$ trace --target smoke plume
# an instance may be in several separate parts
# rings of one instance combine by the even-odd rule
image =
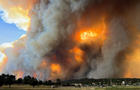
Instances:
[[[17,75],[17,77],[22,77],[26,75],[30,75],[38,78],[43,80],[60,78],[61,79],[86,78],[106,78],[129,77],[140,77],[138,68],[140,65],[139,57],[140,51],[140,42],[139,44],[140,36],[140,24],[139,26],[140,20],[140,0],[23,0],[8,0],[2,1],[0,0],[0,6],[4,13],[2,16],[5,21],[9,23],[15,23],[19,27],[27,31],[26,35],[23,36],[14,42],[11,43],[10,46],[5,47],[2,45],[0,46],[0,50],[4,55],[3,60],[4,64],[0,65],[1,69],[1,73],[8,73]]]

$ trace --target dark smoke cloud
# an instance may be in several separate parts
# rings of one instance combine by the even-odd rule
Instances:
[[[139,24],[140,16],[139,18],[140,0],[37,0],[39,1],[35,4],[31,13],[33,13],[31,16],[31,24],[30,29],[27,33],[27,38],[24,44],[25,44],[23,48],[17,50],[18,54],[13,56],[13,50],[15,50],[16,46],[10,49],[6,49],[6,54],[8,58],[7,64],[3,72],[12,73],[19,70],[23,71],[26,76],[28,74],[32,76],[34,72],[38,75],[42,74],[42,77],[37,76],[43,80],[49,78],[53,79],[58,78],[66,79],[79,78],[104,78],[121,77],[125,77],[125,74],[128,68],[126,68],[127,55],[131,55],[131,51],[135,51],[140,46],[135,41],[140,39],[136,37],[139,36],[140,31],[137,29],[140,29]],[[78,43],[73,40],[74,36],[79,30],[77,30],[78,27],[77,22],[81,21],[83,27],[88,27],[95,26],[101,22],[103,17],[107,28],[106,29],[107,33],[106,35],[107,39],[99,46],[98,42],[82,43]],[[78,47],[84,55],[82,57],[83,63],[78,64],[74,58],[75,52],[71,52],[69,51],[75,47]],[[55,63],[60,65],[62,70],[61,75],[51,76],[52,71],[51,70],[51,64]],[[47,62],[47,66],[43,67],[44,68],[39,68],[41,63],[44,59]],[[23,42],[20,39],[18,40]]]

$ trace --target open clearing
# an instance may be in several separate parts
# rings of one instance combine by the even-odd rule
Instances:
[[[36,86],[34,89],[32,86],[26,85],[12,85],[12,86],[10,89],[8,86],[4,86],[0,88],[0,90],[140,90],[140,86],[132,86],[126,87],[122,86],[112,87],[105,88],[91,87],[80,87],[82,88],[74,87],[64,87],[52,88],[48,86],[38,86],[40,87]]]

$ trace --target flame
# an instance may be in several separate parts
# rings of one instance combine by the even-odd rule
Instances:
[[[133,47],[133,51],[130,51],[132,52],[126,55],[126,59],[125,63],[127,64],[126,71],[127,71],[124,75],[124,77],[129,77],[130,78],[131,77],[140,78],[140,73],[137,72],[140,72],[140,68],[139,70],[140,66],[140,46],[139,39],[138,39],[133,46],[135,45],[135,47]]]
[[[60,73],[61,71],[61,66],[58,64],[52,64],[51,67],[52,72],[55,73]]]
[[[83,40],[87,40],[91,38],[94,38],[95,37],[96,39],[97,33],[91,32],[93,31],[89,31],[81,33],[81,39]]]
[[[74,55],[75,60],[79,63],[82,63],[83,61],[84,52],[79,48],[78,47],[75,47],[69,51],[71,52],[69,53],[73,53]]]
[[[24,71],[23,73],[20,69],[19,71],[15,71],[14,73],[16,77],[16,79],[23,78]]]
[[[51,64],[51,77],[53,77],[53,78],[58,76],[59,77],[60,77],[62,73],[61,66],[58,64]]]
[[[93,42],[98,42],[103,43],[105,41],[106,37],[106,25],[104,19],[103,19],[98,23],[95,24],[97,25],[86,26],[82,25],[80,21],[80,25],[78,22],[78,26],[77,30],[78,30],[75,35],[75,41],[77,42],[78,40],[78,43],[82,43]]]

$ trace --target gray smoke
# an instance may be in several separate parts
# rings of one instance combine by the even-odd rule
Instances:
[[[136,41],[133,40],[136,39],[135,34],[140,32],[138,31],[134,31],[129,27],[133,27],[133,24],[138,28],[139,22],[131,21],[140,13],[135,13],[131,18],[131,12],[135,10],[139,12],[138,6],[140,5],[139,1],[135,0],[76,0],[38,0],[31,11],[31,24],[30,29],[31,30],[27,31],[26,37],[20,39],[15,42],[14,47],[5,49],[5,52],[8,58],[8,61],[3,71],[5,73],[12,73],[20,70],[24,72],[24,76],[27,75],[32,75],[36,73],[38,78],[43,80],[48,79],[54,79],[59,78],[63,79],[82,78],[105,78],[120,77],[124,77],[125,71],[125,57],[130,50],[132,46],[131,44]],[[107,34],[106,33],[107,38],[102,45],[95,44],[97,42],[92,42],[89,44],[77,44],[73,39],[74,35],[78,32],[77,27],[77,22],[82,19],[84,22],[83,26],[88,27],[95,25],[100,21],[102,17],[105,17],[105,21],[107,29],[106,28]],[[75,46],[81,49],[82,52],[84,52],[84,57],[82,57],[84,63],[78,64],[75,59],[74,56],[75,53],[70,53],[69,50],[73,49]],[[56,73],[56,75],[51,75],[52,71],[51,70],[51,65],[55,63],[61,65],[61,74]],[[41,68],[41,63],[44,61],[48,64]],[[131,24],[130,22],[136,22]],[[124,52],[121,55],[120,52]],[[138,16],[138,20],[140,20]]]

